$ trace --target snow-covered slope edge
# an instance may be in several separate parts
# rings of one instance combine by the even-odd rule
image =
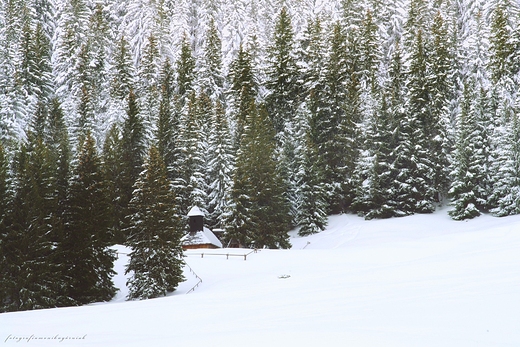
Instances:
[[[485,216],[466,222],[450,221],[444,210],[434,214],[378,221],[367,221],[351,215],[331,216],[328,229],[317,235],[301,238],[292,233],[293,249],[284,251],[262,250],[247,257],[229,257],[206,254],[202,258],[199,251],[188,251],[187,262],[203,281],[192,294],[184,295],[197,281],[186,272],[188,280],[171,296],[153,300],[124,302],[124,291],[111,303],[81,307],[0,314],[0,341],[14,345],[17,337],[31,337],[30,346],[49,345],[58,340],[37,340],[38,337],[84,337],[77,340],[63,340],[68,345],[84,346],[316,346],[519,346],[520,340],[520,216],[500,218]],[[118,271],[123,271],[124,253],[117,264]],[[119,277],[116,284],[124,283],[124,277]]]

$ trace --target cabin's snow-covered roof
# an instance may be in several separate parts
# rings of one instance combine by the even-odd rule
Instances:
[[[182,245],[196,245],[211,244],[216,246],[222,249],[223,246],[220,240],[214,235],[212,231],[205,227],[204,226],[203,231],[196,232],[193,236],[189,233],[187,234],[181,239]]]
[[[197,216],[204,216],[204,214],[200,209],[198,206],[193,206],[190,210],[187,215],[188,217]]]

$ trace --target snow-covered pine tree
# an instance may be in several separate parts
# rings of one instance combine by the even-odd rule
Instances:
[[[119,100],[125,100],[129,94],[134,85],[134,77],[135,73],[129,45],[124,35],[120,35],[117,45],[113,46],[114,52],[112,56],[110,75],[110,90],[112,98]]]
[[[145,139],[148,140],[152,138],[151,132],[153,131],[153,127],[157,124],[157,116],[159,112],[160,102],[160,73],[159,52],[157,40],[153,35],[150,35],[144,48],[139,62],[137,74],[137,86],[136,93],[139,97],[140,113],[145,131]]]
[[[507,121],[502,118],[500,125],[501,138],[497,142],[497,153],[493,165],[494,181],[493,190],[490,199],[494,204],[494,208],[490,211],[497,216],[504,216],[518,214],[520,213],[520,122],[518,112],[520,105],[520,97],[517,97],[516,109],[510,111],[511,116]]]
[[[482,125],[478,123],[478,116],[471,107],[475,93],[472,93],[474,86],[466,83],[464,90],[463,99],[461,106],[461,112],[458,119],[456,145],[453,163],[452,181],[449,193],[452,198],[452,204],[454,208],[447,213],[455,220],[471,219],[481,214],[480,208],[486,203],[480,200],[482,189],[481,185],[483,171],[481,165],[474,154],[479,152],[481,146],[483,141],[482,135]]]
[[[274,157],[276,141],[274,127],[270,121],[265,109],[258,109],[253,101],[246,117],[246,124],[237,156],[233,187],[231,193],[232,204],[225,226],[227,240],[236,240],[243,246],[249,247],[286,248],[290,247],[288,232],[290,219],[288,202],[286,200],[284,182],[278,168]]]
[[[179,177],[178,170],[180,169],[175,167],[179,158],[180,145],[179,140],[180,135],[179,124],[179,116],[176,105],[176,94],[174,94],[174,72],[169,60],[167,58],[163,64],[160,76],[160,90],[159,111],[157,121],[155,128],[155,140],[156,146],[167,167],[169,179],[172,180]]]
[[[452,69],[454,63],[450,38],[447,24],[439,10],[435,16],[431,30],[432,38],[430,53],[428,60],[428,64],[431,101],[431,118],[426,126],[429,148],[433,171],[433,180],[432,185],[436,192],[435,200],[441,203],[447,193],[449,184],[449,156],[452,150],[449,137],[450,115],[450,102],[455,97],[454,88],[452,84],[452,77],[454,73]]]
[[[272,44],[268,49],[269,62],[266,85],[268,92],[265,98],[267,109],[272,119],[277,134],[284,131],[287,122],[292,122],[296,110],[298,106],[300,73],[295,58],[295,48],[294,35],[290,17],[287,8],[283,7],[278,17],[273,35]]]
[[[222,103],[225,101],[223,91],[224,85],[224,81],[222,61],[222,44],[219,33],[216,26],[215,20],[211,18],[207,31],[206,29],[204,44],[204,53],[203,57],[200,61],[200,66],[198,70],[199,77],[198,82],[201,88],[214,102],[218,101]]]
[[[431,113],[430,100],[430,94],[427,71],[425,45],[423,33],[420,29],[416,34],[414,44],[410,53],[410,65],[407,73],[407,90],[405,116],[399,125],[400,131],[397,148],[396,167],[399,173],[396,180],[398,185],[396,198],[399,214],[427,213],[434,211],[435,190],[432,184],[434,174],[429,149],[427,133],[430,129],[425,129],[426,126],[430,126]]]
[[[187,112],[182,120],[182,134],[180,140],[180,167],[182,167],[180,181],[175,183],[176,190],[183,210],[180,211],[185,215],[191,206],[200,206],[206,214],[207,196],[206,167],[205,155],[206,157],[205,144],[205,140],[203,132],[203,117],[207,116],[211,109],[211,102],[208,97],[203,94],[198,97],[192,92],[187,104]]]
[[[490,51],[493,53],[490,55],[489,68],[491,72],[493,82],[497,83],[505,78],[510,78],[512,70],[513,63],[512,59],[515,48],[512,43],[511,25],[508,14],[511,5],[509,0],[497,0],[492,11],[490,27]]]
[[[323,164],[317,152],[316,146],[312,140],[311,129],[309,125],[310,113],[305,103],[302,103],[296,116],[296,124],[298,129],[295,146],[295,155],[298,166],[296,177],[296,201],[294,204],[296,208],[295,224],[300,227],[298,234],[303,236],[321,232],[325,227],[327,223],[327,212],[328,208],[326,186],[325,188],[323,173]]]
[[[286,182],[287,194],[289,201],[293,202],[292,215],[296,216],[295,199],[296,166],[294,149],[295,131],[294,118],[299,104],[301,85],[301,78],[299,69],[297,65],[296,58],[294,35],[290,16],[286,7],[282,8],[277,18],[271,45],[268,49],[268,64],[266,74],[267,78],[265,85],[267,92],[265,99],[267,109],[274,125],[277,136],[279,159],[281,172]]]
[[[176,63],[176,79],[177,93],[183,106],[185,105],[195,87],[195,72],[196,62],[193,56],[192,48],[190,43],[186,35],[185,35],[180,48],[180,55]]]
[[[53,169],[49,151],[42,138],[30,131],[27,145],[23,143],[16,155],[14,167],[14,193],[7,231],[2,241],[3,250],[9,250],[5,253],[2,285],[4,297],[0,303],[0,311],[16,311],[56,307],[60,300],[58,268],[54,262],[56,231],[51,219],[56,207],[54,194],[56,189],[53,179]]]
[[[235,148],[239,148],[241,138],[243,133],[247,115],[252,102],[255,101],[258,93],[258,85],[253,67],[252,58],[249,51],[241,45],[239,50],[235,59],[231,64],[228,78],[229,82],[228,98],[228,110],[230,114],[231,123],[234,136],[234,144]]]
[[[381,218],[389,218],[395,215],[396,204],[394,200],[394,195],[392,189],[396,174],[393,166],[395,158],[394,153],[396,143],[394,133],[396,126],[392,117],[391,104],[387,101],[388,95],[382,90],[382,96],[372,116],[366,121],[369,127],[365,135],[366,146],[360,159],[358,168],[360,176],[364,180],[357,186],[357,195],[353,203],[354,209],[360,213],[364,214],[366,219]]]
[[[122,33],[119,38],[112,44],[112,51],[109,57],[108,67],[108,87],[106,88],[109,93],[109,97],[106,114],[107,120],[107,124],[123,124],[126,114],[125,109],[127,105],[127,98],[136,83],[135,80],[135,70],[130,51],[130,46]],[[110,128],[108,128],[104,136],[106,136]]]
[[[128,299],[145,299],[158,297],[174,291],[180,282],[184,280],[182,273],[183,263],[183,253],[180,240],[183,234],[183,227],[171,188],[171,183],[168,179],[166,167],[156,147],[151,146],[142,171],[136,183],[130,207],[128,234],[129,234],[128,244],[131,248],[130,259],[124,274],[132,275],[127,283],[129,290]]]
[[[232,138],[229,127],[228,121],[225,116],[224,109],[218,100],[212,112],[211,129],[208,135],[208,153],[212,153],[208,163],[208,181],[209,185],[208,189],[208,211],[210,214],[210,220],[209,225],[213,228],[223,228],[225,218],[230,202],[230,193],[233,182],[232,176],[234,168],[235,156],[233,148]]]
[[[121,161],[122,155],[121,132],[117,124],[113,124],[107,133],[102,150],[102,174],[107,186],[107,190],[109,197],[111,214],[108,216],[109,220],[109,227],[114,237],[114,242],[120,244],[124,244],[126,238],[122,229],[126,211],[122,201],[123,175],[123,162]]]
[[[139,107],[137,97],[131,89],[128,98],[128,102],[126,118],[122,126],[121,143],[121,150],[120,154],[122,163],[121,182],[120,192],[121,190],[120,202],[122,209],[122,217],[128,214],[126,209],[132,196],[133,186],[139,176],[142,169],[143,159],[145,151],[145,131],[142,118],[139,112]]]
[[[70,183],[66,215],[67,219],[66,232],[62,240],[58,246],[63,258],[60,264],[63,268],[61,281],[65,283],[66,295],[77,305],[110,300],[117,291],[111,279],[115,273],[113,269],[115,258],[115,251],[108,248],[113,240],[110,222],[111,208],[107,186],[102,173],[101,161],[97,153],[95,141],[88,133],[78,153],[77,162]]]
[[[356,48],[354,42],[357,38],[347,38],[340,23],[332,24],[329,40],[329,51],[324,64],[324,89],[322,95],[310,95],[310,110],[313,115],[311,121],[311,132],[319,154],[323,158],[325,182],[329,193],[328,201],[329,205],[329,212],[339,213],[348,209],[354,196],[354,185],[353,176],[355,165],[359,151],[359,143],[358,126],[361,120],[359,84],[355,68],[359,51]]]
[[[366,214],[373,210],[377,212],[367,218],[378,217],[379,213],[384,218],[388,212],[388,198],[383,190],[380,179],[389,179],[381,177],[382,171],[388,175],[388,153],[386,145],[392,137],[388,132],[389,123],[386,100],[382,100],[385,96],[384,86],[380,86],[378,81],[380,64],[382,59],[382,55],[379,46],[380,41],[377,35],[377,27],[371,11],[367,10],[361,23],[359,42],[359,68],[360,96],[363,101],[361,109],[362,115],[362,121],[360,127],[360,151],[354,174],[356,182],[355,189],[357,193],[353,203],[352,210]]]

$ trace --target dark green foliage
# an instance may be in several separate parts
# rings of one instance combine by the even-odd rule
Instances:
[[[269,94],[266,98],[266,106],[271,117],[277,133],[284,131],[287,122],[291,122],[297,108],[297,103],[299,96],[299,71],[295,60],[293,31],[290,17],[285,7],[283,7],[278,17],[273,36],[273,43],[269,50],[269,65],[267,73],[268,80],[266,82],[266,86],[269,90]]]
[[[471,219],[481,214],[480,208],[486,203],[479,199],[479,194],[481,197],[483,178],[482,163],[478,162],[478,156],[473,156],[473,153],[477,152],[483,141],[483,131],[478,122],[478,118],[471,106],[472,104],[472,94],[471,90],[473,86],[466,84],[464,91],[464,96],[461,112],[458,123],[457,140],[454,163],[453,179],[449,193],[453,199],[452,205],[454,209],[449,211],[449,215],[455,220]]]
[[[8,216],[11,214],[10,209],[11,204],[10,179],[9,174],[8,159],[5,150],[0,142],[0,278],[6,279],[8,275],[7,271],[8,267],[8,258],[6,257],[7,251],[6,249],[7,245],[6,243],[8,235]],[[4,311],[4,305],[8,304],[9,300],[7,296],[9,291],[8,281],[0,281],[0,312]]]
[[[493,80],[496,83],[500,81],[505,77],[510,77],[512,72],[512,66],[514,63],[512,59],[515,47],[513,46],[511,41],[510,24],[508,18],[508,14],[510,7],[509,0],[498,0],[492,14],[491,26],[490,49],[492,53],[490,59],[490,68]]]
[[[53,210],[54,188],[52,180],[53,169],[49,151],[43,143],[41,138],[30,138],[28,145],[22,145],[16,156],[14,169],[15,173],[15,187],[11,211],[8,217],[9,224],[2,242],[2,250],[4,254],[4,267],[2,271],[2,280],[3,296],[1,302],[0,311],[15,311],[54,307],[60,304],[60,293],[58,287],[57,268],[53,262],[54,232],[51,218]]]
[[[230,202],[230,191],[232,184],[232,175],[235,157],[232,144],[232,139],[229,127],[228,121],[225,117],[224,110],[221,104],[217,102],[212,112],[211,127],[208,140],[208,148],[212,148],[212,152],[208,161],[208,211],[210,214],[210,221],[208,224],[213,228],[223,228],[225,216]]]
[[[237,56],[230,66],[230,74],[229,78],[230,82],[230,97],[231,95],[230,106],[231,110],[237,124],[235,134],[235,147],[238,148],[243,133],[247,115],[251,102],[255,101],[257,94],[257,83],[254,75],[252,58],[249,51],[244,49],[241,45]]]
[[[122,244],[127,240],[122,230],[126,209],[121,198],[122,197],[123,181],[123,168],[124,162],[121,161],[122,150],[121,141],[121,134],[119,128],[114,124],[107,133],[103,147],[103,151],[102,174],[107,186],[107,190],[109,197],[111,214],[108,215],[110,228],[114,236],[114,243]]]
[[[359,150],[357,128],[361,118],[359,104],[360,106],[359,82],[353,69],[356,64],[346,55],[348,43],[340,24],[336,23],[333,27],[330,39],[330,52],[325,62],[325,69],[322,82],[310,91],[309,99],[311,135],[319,155],[323,160],[324,182],[329,193],[328,201],[330,213],[339,213],[348,209],[353,197],[353,174]]]
[[[204,64],[199,74],[201,75],[201,85],[205,93],[214,101],[224,102],[223,90],[224,84],[224,78],[222,72],[222,55],[221,57],[222,43],[213,18],[211,19],[208,30],[207,30],[205,39]]]
[[[175,203],[175,199],[170,188],[171,183],[168,181],[166,168],[157,148],[152,146],[142,172],[135,186],[133,197],[130,204],[129,226],[128,230],[129,238],[127,243],[131,248],[130,261],[124,273],[132,275],[127,284],[129,288],[128,299],[145,299],[163,296],[172,291],[184,280],[182,270],[184,262],[182,258],[183,254],[180,241],[183,228]]]
[[[67,296],[76,304],[84,304],[101,301],[108,301],[116,294],[116,289],[112,281],[112,277],[115,273],[113,269],[113,263],[116,258],[114,252],[108,248],[113,238],[110,227],[109,217],[112,212],[106,182],[103,177],[101,163],[96,151],[94,139],[88,133],[78,155],[78,163],[74,170],[70,185],[66,215],[67,219],[66,232],[60,245],[63,256],[61,265],[64,269]]]
[[[297,177],[298,177],[297,183],[298,189],[297,193],[298,197],[296,223],[300,228],[298,234],[304,236],[320,232],[325,229],[327,222],[327,194],[325,187],[322,168],[323,164],[321,160],[308,132],[304,136],[302,149],[303,153]]]
[[[185,100],[190,94],[193,89],[193,85],[195,77],[194,73],[195,67],[195,60],[193,56],[192,49],[187,37],[185,36],[181,46],[180,55],[176,65],[177,77],[176,76],[177,94]]]
[[[432,131],[431,96],[427,79],[427,70],[425,48],[422,31],[419,31],[416,36],[412,53],[410,57],[410,67],[408,73],[406,112],[406,116],[401,119],[399,125],[400,131],[398,140],[396,160],[397,178],[397,193],[398,215],[404,215],[416,213],[426,213],[434,211],[435,191],[433,184],[434,173],[432,160],[428,142]]]
[[[133,91],[130,91],[128,97],[127,116],[124,122],[122,129],[121,148],[120,157],[122,164],[120,189],[121,191],[120,196],[122,211],[122,215],[127,215],[126,209],[132,196],[133,186],[139,176],[142,169],[143,159],[145,148],[145,131],[142,119],[139,112],[139,108],[137,98]]]
[[[120,100],[124,100],[129,94],[134,83],[134,78],[133,63],[130,54],[128,43],[123,35],[119,40],[114,58],[113,67],[110,76],[111,96]]]
[[[236,240],[244,246],[252,246],[260,248],[286,248],[290,247],[288,232],[290,222],[289,207],[284,195],[285,189],[282,177],[277,167],[277,163],[274,158],[275,144],[275,132],[264,108],[259,108],[252,102],[246,120],[247,124],[244,130],[236,161],[236,169],[234,179],[234,185],[231,192],[232,205],[230,207],[231,211],[226,224],[226,239],[231,240]]]

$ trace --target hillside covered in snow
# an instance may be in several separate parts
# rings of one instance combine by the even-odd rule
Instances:
[[[58,337],[82,339],[62,341],[68,346],[140,346],[151,344],[158,347],[175,345],[190,346],[313,346],[317,345],[362,347],[369,346],[404,346],[483,347],[514,346],[520,344],[520,298],[518,294],[520,287],[520,217],[508,217],[499,219],[488,216],[466,222],[454,222],[441,212],[433,214],[377,221],[367,221],[351,215],[330,216],[328,229],[319,234],[302,238],[291,232],[292,249],[288,250],[261,250],[244,258],[224,255],[250,253],[246,249],[192,250],[186,252],[185,261],[202,281],[194,290],[187,294],[199,280],[185,267],[186,282],[182,283],[177,291],[167,297],[141,301],[124,301],[125,289],[122,271],[127,259],[122,246],[116,265],[116,285],[123,289],[112,302],[73,308],[64,308],[0,314],[0,340],[7,346],[27,342],[32,346],[48,346],[54,342],[38,339]]]

